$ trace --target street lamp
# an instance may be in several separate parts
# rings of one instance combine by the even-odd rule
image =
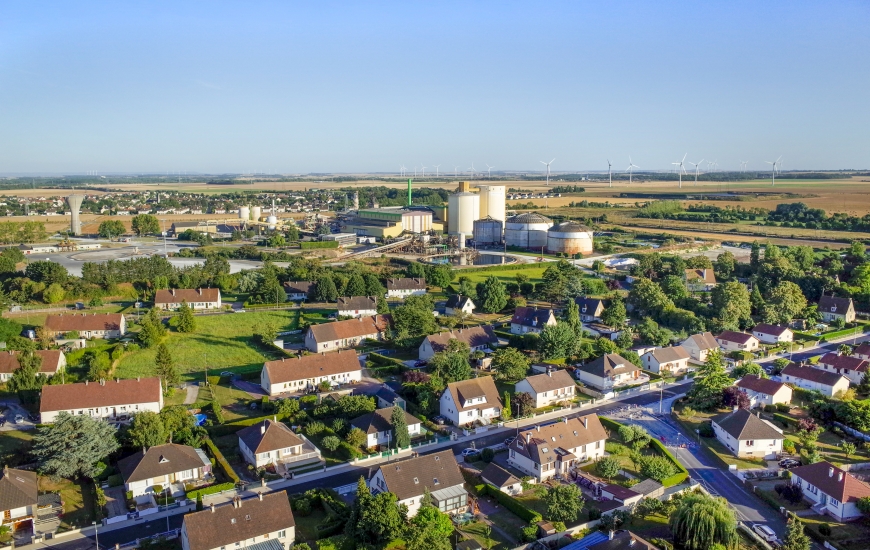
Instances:
[[[95,534],[95,539],[97,550],[99,550],[98,533],[98,529],[97,522],[93,520],[92,525],[94,526]]]
[[[170,529],[170,526],[168,510],[168,499],[171,487],[169,483],[165,489],[165,508],[166,508],[165,512],[167,513],[166,518],[166,532],[168,533]]]

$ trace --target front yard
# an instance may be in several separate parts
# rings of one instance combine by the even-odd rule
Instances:
[[[764,459],[741,458],[737,457],[714,437],[700,437],[701,444],[726,467],[734,465],[739,469],[755,469],[767,467],[767,463]],[[711,418],[728,410],[722,410],[711,412],[695,411],[691,417],[682,416],[683,406],[675,406],[674,410],[677,414],[673,417],[682,425],[687,433],[695,435],[697,441],[697,431],[703,425],[709,423]]]
[[[93,494],[92,482],[86,481],[73,481],[62,479],[55,481],[47,477],[40,476],[38,483],[39,492],[52,493],[59,492],[63,503],[63,513],[60,518],[62,531],[90,526],[95,519],[94,509],[95,505]]]

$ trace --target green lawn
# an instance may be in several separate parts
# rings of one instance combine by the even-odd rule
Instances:
[[[826,523],[830,525],[831,529],[831,534],[826,536],[818,535],[823,539],[829,539],[847,550],[865,550],[870,547],[870,526],[864,521],[857,521],[845,523],[840,523],[833,521],[831,517],[815,515],[813,516],[806,516],[799,518],[805,523],[807,531],[812,530],[817,532],[820,525]]]
[[[547,491],[548,487],[542,484],[535,484],[527,491],[525,491],[520,495],[515,496],[516,499],[522,503],[524,507],[539,513],[543,517],[547,517],[547,506],[543,499]]]
[[[516,543],[506,540],[494,529],[487,533],[486,531],[488,527],[484,522],[472,522],[461,527],[460,531],[466,535],[470,536],[479,542],[485,548],[491,548],[495,550],[506,550],[514,547]],[[486,542],[490,543],[489,547]]]
[[[767,461],[760,459],[738,458],[734,455],[722,444],[714,437],[709,438],[701,437],[700,439],[702,446],[706,448],[709,452],[719,460],[725,468],[731,465],[736,465],[738,469],[752,469],[763,468],[767,466]],[[695,434],[697,429],[703,424],[709,421],[714,415],[728,411],[722,410],[723,411],[706,412],[696,411],[693,417],[687,418],[681,416],[677,416],[677,421],[681,423],[689,434]]]
[[[67,530],[89,526],[95,518],[93,512],[94,507],[93,492],[89,482],[75,482],[64,479],[53,481],[49,478],[39,476],[39,492],[49,493],[60,492],[64,511],[61,517],[61,530]]]
[[[278,310],[204,316],[197,316],[196,331],[192,333],[171,332],[164,341],[171,351],[178,370],[185,379],[201,378],[206,366],[216,374],[220,371],[247,372],[260,370],[264,361],[280,357],[280,351],[269,352],[253,340],[254,326],[269,321],[276,324],[279,332],[296,329],[298,320],[296,311]],[[153,375],[156,348],[139,350],[122,358],[115,372],[116,376],[123,378]]]
[[[461,276],[468,277],[474,283],[483,282],[490,276],[495,276],[503,282],[516,282],[516,275],[523,274],[529,277],[530,282],[536,283],[542,281],[542,276],[549,264],[543,263],[520,269],[491,270],[483,271],[472,269],[463,269],[454,271],[454,283]]]
[[[32,447],[32,442],[34,431],[11,430],[0,432],[0,460],[2,460],[4,465],[15,466],[28,462],[28,455]]]
[[[314,508],[309,515],[305,516],[294,514],[296,526],[296,535],[297,539],[304,539],[307,543],[313,547],[314,543],[317,539],[317,535],[316,526],[324,521],[328,515],[320,508]]]

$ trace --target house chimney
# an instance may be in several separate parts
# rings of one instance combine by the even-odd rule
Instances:
[[[834,472],[834,468],[833,467],[829,467],[829,477],[833,477]]]
[[[262,492],[258,492],[258,497],[261,502],[263,499],[263,494]],[[263,482],[265,483],[265,478],[263,478]]]
[[[261,431],[261,435],[264,434],[265,434],[265,421],[261,426],[260,433]]]
[[[214,513],[215,511],[215,506],[213,502],[210,506],[211,512]]]
[[[588,417],[584,417],[583,420],[583,424],[585,429],[588,429]]]
[[[85,383],[86,387],[88,385],[88,381],[86,378]]]
[[[550,377],[552,377],[552,370],[548,367],[547,371],[547,375]]]
[[[535,427],[537,432],[541,431],[540,430],[540,425],[536,425],[536,427]]]
[[[732,408],[732,412],[737,412],[737,411],[739,407],[736,405],[735,404]]]
[[[844,475],[844,473],[843,472],[839,472],[838,475],[838,481],[843,481]]]
[[[526,435],[526,443],[529,444],[530,442],[531,437],[531,433],[529,432],[527,432]]]
[[[608,534],[608,540],[613,540],[615,533],[613,530],[610,530]]]

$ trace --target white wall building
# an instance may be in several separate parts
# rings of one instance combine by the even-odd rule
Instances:
[[[287,494],[284,490],[267,493],[260,492],[258,496],[246,500],[236,497],[231,503],[210,507],[202,511],[185,514],[180,534],[181,543],[183,550],[239,550],[243,548],[260,548],[267,550],[289,549],[296,541],[295,521]]]
[[[145,411],[159,413],[164,404],[161,383],[158,377],[137,379],[119,379],[107,381],[43,386],[40,407],[41,422],[45,424],[54,422],[58,415],[63,412],[73,415],[85,415],[110,421],[123,421],[131,419],[132,415]]]
[[[510,445],[508,461],[512,466],[542,482],[557,476],[566,476],[575,466],[590,460],[595,460],[604,455],[607,434],[597,415],[591,414],[582,417],[569,419],[565,417],[559,422],[522,431]]]
[[[329,382],[332,386],[360,382],[362,375],[359,360],[355,352],[351,351],[345,351],[332,354],[315,354],[266,362],[261,372],[261,387],[270,397],[284,394],[305,392],[317,387],[324,381]]]
[[[498,391],[491,376],[482,376],[482,377],[465,380],[448,384],[440,399],[440,414],[457,426],[462,426],[472,424],[477,421],[487,423],[500,416],[503,405]]]
[[[730,450],[735,456],[742,457],[773,459],[782,451],[782,445],[784,437],[781,431],[772,424],[764,420],[745,409],[736,409],[732,412],[720,414],[711,419],[714,432],[718,440]]]

